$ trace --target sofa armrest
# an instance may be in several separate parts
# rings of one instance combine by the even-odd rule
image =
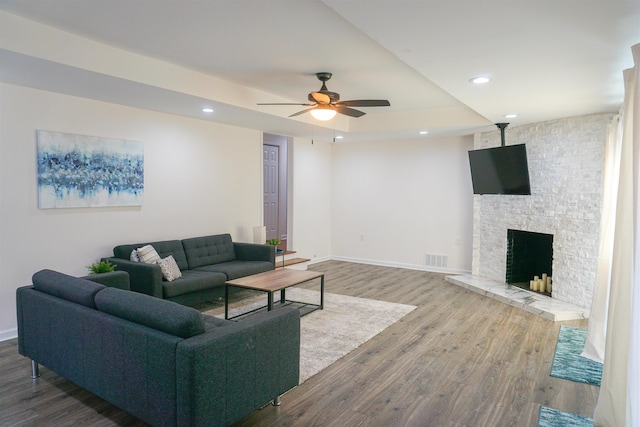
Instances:
[[[135,262],[114,257],[110,257],[102,259],[110,262],[116,266],[118,271],[124,271],[129,274],[130,290],[150,295],[159,298],[163,298],[162,275],[160,266],[156,264],[147,264],[140,262]]]
[[[271,245],[263,244],[249,243],[233,242],[236,258],[240,260],[251,261],[264,261],[271,262],[275,266],[275,246]]]
[[[178,426],[199,425],[228,425],[298,385],[300,357],[300,317],[297,309],[284,308],[257,314],[239,322],[214,328],[203,334],[186,339],[177,345]]]
[[[81,277],[83,279],[95,282],[106,286],[111,287],[117,288],[125,290],[130,290],[130,285],[129,274],[125,271],[112,271],[114,272],[103,273],[90,275]]]

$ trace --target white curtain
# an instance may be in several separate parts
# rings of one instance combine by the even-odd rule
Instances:
[[[606,147],[605,169],[600,239],[598,262],[588,328],[584,349],[581,355],[603,364],[605,352],[605,343],[611,273],[611,268],[613,257],[613,250],[618,186],[620,175],[620,158],[622,143],[622,124],[619,116],[615,116],[609,128]]]
[[[608,309],[606,320],[606,340],[602,382],[594,417],[595,426],[618,427],[640,427],[640,232],[640,175],[639,171],[640,141],[640,44],[632,47],[635,67],[625,71],[625,99],[621,117],[622,123],[622,139],[619,186],[617,203]]]

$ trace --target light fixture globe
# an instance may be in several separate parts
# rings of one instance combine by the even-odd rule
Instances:
[[[336,114],[336,110],[330,107],[326,106],[318,106],[310,111],[311,115],[316,119],[322,121],[327,121],[333,118]]]

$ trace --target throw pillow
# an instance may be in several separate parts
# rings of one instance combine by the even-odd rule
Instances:
[[[172,281],[183,276],[175,260],[172,255],[170,255],[165,258],[158,261],[157,262],[160,266],[164,279],[168,281]]]
[[[140,258],[139,257],[136,249],[133,249],[130,255],[130,261],[136,262],[140,262]]]
[[[161,259],[154,247],[150,245],[146,245],[136,250],[138,256],[140,261],[146,263],[151,264],[155,263]]]

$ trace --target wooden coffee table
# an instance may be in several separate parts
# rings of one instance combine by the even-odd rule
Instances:
[[[272,310],[274,307],[274,293],[280,290],[280,305],[297,305],[301,312],[301,316],[308,314],[313,311],[323,309],[324,301],[324,273],[306,270],[297,270],[282,268],[236,279],[225,282],[225,319],[231,319],[243,316],[252,312],[266,308],[262,307],[230,318],[228,314],[229,287],[235,287],[265,292],[267,293],[267,310]],[[286,299],[286,288],[308,282],[320,277],[320,304],[314,304]]]

